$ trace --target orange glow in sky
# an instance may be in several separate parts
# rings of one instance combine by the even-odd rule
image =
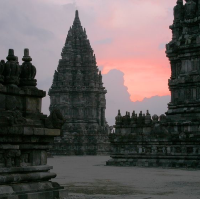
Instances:
[[[124,73],[125,82],[124,83],[128,88],[132,101],[142,100],[146,97],[149,98],[156,95],[162,96],[170,94],[168,87],[168,80],[170,77],[170,65],[168,59],[165,54],[165,45],[171,40],[172,34],[169,28],[173,21],[173,6],[175,6],[175,1],[173,0],[164,1],[156,0],[141,0],[143,1],[131,0],[123,1],[119,0],[114,4],[112,4],[113,0],[104,2],[100,1],[98,6],[94,6],[94,12],[97,16],[94,21],[91,21],[89,26],[86,27],[86,29],[97,59],[97,64],[103,68],[103,72],[104,74],[113,69],[118,69]],[[79,4],[80,8],[84,9],[84,5]],[[83,20],[81,24],[85,27]]]

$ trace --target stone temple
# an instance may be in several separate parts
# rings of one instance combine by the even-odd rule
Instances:
[[[172,39],[166,46],[166,54],[169,59],[171,67],[171,76],[168,82],[169,89],[171,93],[171,102],[169,103],[167,112],[159,117],[156,115],[151,116],[147,110],[146,115],[141,112],[137,115],[133,110],[132,117],[128,111],[122,118],[120,110],[116,118],[116,133],[109,137],[114,151],[111,157],[113,158],[107,162],[107,165],[130,166],[151,166],[174,167],[187,167],[200,168],[200,80],[200,0],[187,0],[185,4],[184,4],[183,0],[178,0],[177,4],[174,8],[174,20],[170,28],[173,34]]]
[[[106,91],[104,86],[103,88],[102,76],[96,64],[96,59],[87,36],[85,29],[82,28],[78,13],[76,10],[74,22],[71,28],[69,29],[65,44],[63,48],[57,69],[54,74],[52,86],[49,90],[50,101],[50,111],[52,111],[55,107],[59,109],[65,117],[66,121],[62,128],[62,136],[56,139],[51,152],[53,154],[71,155],[78,154],[76,155],[91,154],[105,154],[109,152],[108,126],[105,117],[106,101],[105,97]]]
[[[60,128],[64,121],[63,117],[58,110],[54,109],[49,117],[41,113],[41,108],[42,98],[46,96],[46,92],[37,88],[37,80],[35,79],[36,71],[36,67],[31,62],[32,58],[30,57],[28,48],[24,50],[23,63],[19,65],[18,59],[14,54],[14,50],[10,49],[7,58],[7,62],[1,59],[0,66],[0,147],[0,199],[51,199],[62,198],[66,195],[66,191],[57,183],[52,182],[51,179],[56,177],[56,174],[49,171],[53,168],[47,165],[47,151],[50,147],[49,143],[53,141],[55,136],[60,135]]]

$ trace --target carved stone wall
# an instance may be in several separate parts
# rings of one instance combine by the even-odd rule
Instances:
[[[171,65],[171,76],[168,83],[171,94],[171,101],[168,105],[168,111],[159,117],[155,115],[151,117],[149,113],[145,115],[141,113],[137,116],[134,111],[131,117],[128,111],[125,116],[122,117],[120,111],[116,117],[115,134],[110,135],[110,139],[113,151],[112,159],[107,162],[107,165],[130,166],[146,166],[179,167],[187,167],[200,168],[200,110],[200,35],[200,0],[187,0],[184,5],[183,0],[177,0],[177,4],[174,8],[174,18],[173,25],[169,26],[173,33],[172,40],[166,46],[166,53]]]
[[[50,105],[50,111],[54,110],[54,108],[58,108],[62,113],[66,120],[65,124],[62,129],[62,135],[61,139],[55,139],[55,143],[51,151],[52,154],[76,154],[76,153],[71,144],[75,145],[75,149],[80,147],[80,143],[82,147],[80,154],[88,154],[88,149],[91,144],[86,137],[92,137],[89,129],[98,129],[98,133],[95,131],[91,132],[96,141],[92,144],[93,154],[98,154],[98,148],[98,144],[102,145],[102,140],[97,139],[99,134],[106,139],[105,146],[105,153],[110,153],[107,149],[108,135],[108,126],[106,122],[105,116],[106,102],[105,97],[106,91],[104,86],[103,88],[102,76],[96,64],[96,58],[90,45],[90,43],[87,37],[86,30],[82,28],[80,20],[78,15],[78,11],[76,11],[75,18],[72,27],[69,29],[65,44],[63,48],[57,69],[54,74],[53,82],[51,87],[49,90],[49,94],[51,102]],[[66,135],[70,137],[78,133],[80,137],[78,145],[70,142]],[[62,142],[63,150],[58,147]],[[75,136],[73,140],[76,140]],[[100,150],[99,153],[103,153]]]
[[[111,159],[107,163],[107,165],[124,166],[164,167],[177,167],[196,168],[200,168],[200,164],[199,160],[200,156],[200,140],[199,142],[200,134],[200,121],[187,121],[183,122],[171,121],[164,114],[159,117],[156,115],[151,116],[148,112],[145,115],[140,112],[139,117],[134,111],[131,117],[128,113],[122,117],[119,111],[117,118],[116,119],[115,132],[114,134],[110,134],[110,138],[112,149]]]

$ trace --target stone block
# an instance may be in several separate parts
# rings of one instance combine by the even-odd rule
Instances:
[[[68,195],[68,190],[64,189],[63,190],[59,190],[59,199],[66,199]]]
[[[10,195],[14,193],[14,192],[11,186],[3,185],[1,185],[0,188],[0,196],[6,194],[10,194]]]
[[[31,112],[41,112],[41,100],[40,98],[32,97],[27,97],[26,100],[26,111]]]
[[[45,135],[52,136],[59,136],[60,134],[60,129],[49,129],[45,128]]]
[[[54,199],[54,196],[52,191],[48,191],[50,192],[41,192],[37,193],[27,194],[27,199]]]
[[[47,163],[47,152],[45,151],[41,151],[41,165],[46,165]]]
[[[5,94],[0,94],[0,110],[5,110],[5,103],[6,99]]]
[[[34,131],[35,130],[31,127],[24,127],[24,135],[33,135]]]
[[[14,196],[7,196],[7,198],[5,199],[21,199],[16,195],[12,195]],[[1,196],[0,198],[1,199]]]
[[[44,135],[45,133],[45,128],[34,128],[34,135]]]
[[[30,154],[31,164],[34,166],[41,165],[41,151],[39,150],[33,150]]]

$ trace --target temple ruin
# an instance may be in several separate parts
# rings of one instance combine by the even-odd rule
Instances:
[[[36,68],[31,62],[32,59],[29,55],[29,49],[24,49],[23,64],[19,65],[18,59],[14,54],[14,50],[10,49],[7,58],[7,62],[1,59],[0,66],[0,135],[0,198],[5,199],[30,199],[34,198],[47,199],[51,199],[62,198],[63,194],[67,196],[67,193],[62,191],[63,187],[56,183],[49,181],[57,176],[55,173],[51,173],[52,166],[47,166],[47,151],[50,147],[49,143],[53,141],[55,136],[59,136],[61,127],[64,122],[64,119],[58,110],[54,109],[49,117],[41,113],[41,104],[42,98],[46,96],[46,92],[37,88],[37,82],[35,78],[36,72]]]
[[[52,86],[49,90],[50,101],[50,111],[52,111],[55,107],[59,109],[65,117],[66,121],[62,128],[62,136],[55,139],[55,142],[50,152],[54,155],[80,155],[89,154],[87,155],[105,154],[109,153],[108,126],[105,117],[106,101],[105,97],[106,91],[104,86],[103,88],[102,76],[96,64],[96,59],[88,39],[87,38],[86,30],[82,28],[78,13],[76,10],[74,22],[71,28],[69,29],[65,44],[63,48],[57,69],[54,74]]]
[[[182,0],[178,0],[177,4],[174,8],[174,20],[170,28],[173,34],[172,39],[166,46],[166,54],[169,59],[171,67],[171,76],[168,82],[169,89],[171,93],[171,102],[169,103],[167,112],[159,117],[156,115],[151,116],[147,110],[146,114],[139,113],[139,116],[133,111],[132,115],[128,112],[122,117],[119,110],[116,120],[116,133],[110,136],[111,145],[114,151],[111,157],[112,159],[107,162],[107,165],[128,166],[146,166],[155,167],[159,166],[164,167],[187,167],[200,168],[199,158],[200,160],[200,52],[200,0],[186,0],[185,5]]]

